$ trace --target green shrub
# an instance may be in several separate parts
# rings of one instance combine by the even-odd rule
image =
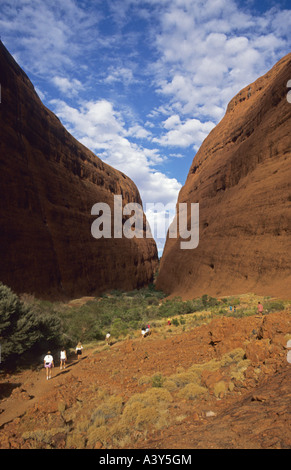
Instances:
[[[17,365],[20,362],[26,360],[28,352],[34,352],[34,354],[46,352],[48,347],[51,349],[61,344],[61,323],[59,318],[54,314],[45,312],[41,313],[38,312],[28,305],[25,305],[11,289],[0,283],[0,327],[1,349],[1,358],[5,368]]]
[[[213,307],[219,305],[219,301],[215,298],[212,297],[205,294],[205,295],[202,296],[201,300],[204,307],[205,308]]]
[[[152,387],[161,388],[163,385],[164,379],[162,375],[160,374],[155,374],[152,378]]]
[[[270,313],[284,310],[285,308],[284,302],[280,301],[270,301],[265,303],[264,304],[263,306],[264,310],[262,310],[266,313]]]
[[[179,320],[176,318],[175,317],[172,321],[172,324],[177,327],[178,325],[179,327]]]

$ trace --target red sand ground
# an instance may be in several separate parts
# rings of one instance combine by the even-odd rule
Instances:
[[[115,395],[122,395],[124,403],[132,396],[145,390],[152,385],[140,385],[139,379],[159,372],[165,377],[176,373],[178,368],[188,369],[191,365],[207,362],[237,348],[243,348],[250,363],[242,381],[234,381],[232,390],[216,396],[213,391],[216,383],[222,380],[227,381],[227,367],[214,372],[205,372],[203,376],[204,385],[210,390],[207,396],[193,400],[182,400],[174,395],[169,410],[172,420],[166,427],[156,430],[153,426],[145,435],[137,432],[127,448],[152,449],[240,448],[247,449],[291,448],[290,416],[291,404],[291,366],[287,361],[286,338],[291,332],[291,313],[285,311],[260,317],[255,316],[238,319],[222,317],[187,332],[164,338],[153,331],[151,337],[126,340],[98,350],[85,350],[82,358],[78,363],[73,356],[65,370],[61,371],[57,366],[53,371],[53,378],[46,382],[44,369],[23,371],[14,375],[3,377],[0,382],[0,448],[30,448],[35,445],[32,441],[22,438],[24,432],[39,429],[57,428],[63,422],[59,403],[64,401],[67,411],[78,405],[89,408],[95,397],[94,387]],[[59,432],[49,443],[50,448],[67,448],[67,436]],[[70,433],[74,431],[78,423],[72,421]],[[97,448],[105,448],[102,442],[98,442]],[[37,446],[47,448],[48,444],[44,443]]]

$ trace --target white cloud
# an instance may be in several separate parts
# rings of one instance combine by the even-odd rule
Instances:
[[[181,153],[170,153],[169,156],[173,158],[184,158],[184,155]]]
[[[51,100],[51,103],[60,119],[64,121],[70,131],[78,138],[83,141],[86,141],[88,146],[94,151],[107,148],[114,139],[118,139],[119,143],[122,143],[123,123],[120,115],[113,108],[112,104],[103,98],[102,100],[84,102],[79,109],[70,106],[65,102],[61,100]]]
[[[73,0],[68,0],[44,2],[40,0],[16,0],[12,2],[4,0],[1,5],[0,29],[9,46],[10,40],[13,45],[14,52],[19,52],[19,56],[26,69],[36,74],[42,75],[60,72],[65,68],[74,68],[74,61],[76,57],[81,57],[85,50],[92,46],[92,42],[99,39],[97,26],[101,18],[95,8],[94,14],[90,14],[90,4],[83,8]],[[18,41],[13,41],[15,32],[17,32]]]
[[[242,88],[264,73],[281,57],[282,51],[288,52],[289,35],[291,24],[291,11],[283,12],[276,7],[260,15],[242,9],[240,5],[232,0],[174,0],[168,4],[167,12],[161,18],[161,31],[156,37],[156,46],[160,54],[156,67],[156,86],[161,95],[168,99],[170,117],[174,112],[182,118],[197,118],[202,121],[209,120],[217,123],[223,115],[229,100]],[[168,142],[176,140],[172,132]]]
[[[164,122],[164,128],[168,131],[162,137],[153,139],[153,142],[156,142],[163,146],[173,146],[185,148],[190,146],[194,146],[195,150],[201,144],[215,125],[213,122],[202,122],[196,119],[189,119],[184,122],[181,122],[179,116],[173,115]]]
[[[128,135],[133,136],[132,128],[128,131],[121,115],[117,112],[109,101],[103,100],[84,102],[80,108],[75,108],[60,100],[52,100],[51,104],[59,117],[67,128],[76,138],[93,151],[104,161],[128,175],[138,187],[144,203],[151,202],[161,202],[165,204],[176,201],[181,185],[175,178],[170,178],[160,171],[155,170],[155,165],[163,162],[164,158],[158,149],[143,147],[129,140]]]
[[[176,114],[171,116],[165,121],[164,122],[164,126],[162,126],[166,129],[173,129],[174,127],[178,127],[181,125],[181,121],[179,115]]]
[[[133,137],[139,139],[148,139],[151,135],[151,133],[141,126],[137,124],[133,125],[135,126],[130,127],[126,133],[127,136],[129,137]]]
[[[103,83],[112,84],[112,83],[121,82],[125,84],[125,85],[129,85],[136,82],[133,75],[133,71],[129,68],[125,67],[116,67],[110,66],[107,72],[109,74],[104,78]]]
[[[68,96],[73,96],[77,95],[79,91],[83,89],[83,86],[81,82],[77,79],[69,79],[66,77],[54,76],[51,81],[62,93]]]
[[[275,7],[266,13],[266,22],[270,30],[273,31],[276,37],[281,37],[284,35],[290,37],[291,23],[291,10],[286,10],[288,9],[281,10]]]

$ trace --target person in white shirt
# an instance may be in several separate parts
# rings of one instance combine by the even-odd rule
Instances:
[[[60,369],[64,368],[65,370],[67,357],[66,355],[66,352],[64,348],[63,347],[60,353]]]
[[[80,341],[77,345],[76,350],[76,352],[78,360],[79,360],[82,354],[83,347]]]
[[[46,376],[47,380],[50,379],[51,379],[51,370],[54,366],[53,356],[52,356],[50,351],[49,350],[47,354],[44,358],[44,366],[46,369]]]

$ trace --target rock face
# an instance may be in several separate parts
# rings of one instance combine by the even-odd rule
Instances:
[[[198,247],[192,250],[180,249],[180,239],[167,239],[156,286],[170,294],[188,298],[207,294],[215,296],[249,292],[291,298],[291,105],[287,100],[287,83],[291,78],[291,54],[287,54],[268,73],[245,88],[229,103],[225,116],[204,141],[194,159],[185,184],[179,193],[178,203],[200,203],[199,231],[200,239]]]
[[[133,289],[151,282],[158,261],[156,245],[153,239],[140,238],[122,239],[106,238],[96,239],[91,236],[91,225],[97,217],[91,215],[92,206],[99,202],[108,203],[113,211],[114,195],[122,195],[123,205],[133,201],[141,204],[140,195],[135,185],[127,176],[104,163],[69,134],[55,115],[44,106],[37,95],[31,82],[0,41],[1,98],[0,111],[0,185],[1,189],[0,210],[0,280],[19,293],[31,293],[44,298],[75,297],[112,289]]]

